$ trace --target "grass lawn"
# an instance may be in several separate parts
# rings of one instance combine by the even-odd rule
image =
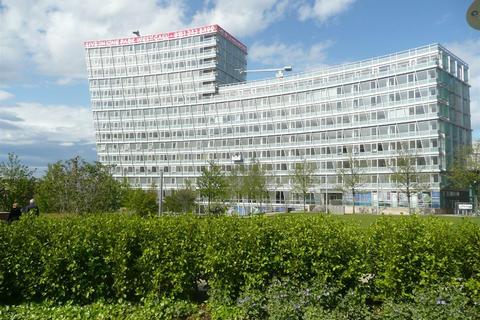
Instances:
[[[338,214],[339,215],[333,214],[332,217],[336,219],[350,221],[363,227],[367,227],[373,224],[382,217],[389,219],[397,219],[400,217],[404,217],[409,215],[384,215],[362,214],[344,214],[346,215]],[[451,215],[422,215],[419,217],[427,219],[432,217],[445,220],[451,222],[454,226],[468,221],[469,222],[480,225],[480,217],[465,216]],[[290,213],[286,214],[280,214],[280,216],[310,215],[319,215],[324,213]]]

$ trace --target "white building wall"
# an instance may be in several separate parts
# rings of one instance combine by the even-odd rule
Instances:
[[[417,156],[419,169],[428,174],[430,187],[429,195],[439,207],[442,175],[447,166],[455,145],[470,142],[471,138],[468,86],[468,65],[440,45],[431,45],[364,61],[281,78],[226,85],[220,83],[244,81],[237,69],[246,67],[244,46],[217,30],[206,36],[195,36],[134,46],[130,45],[94,48],[87,48],[87,61],[99,159],[102,163],[115,165],[114,173],[117,178],[127,178],[131,184],[147,188],[159,181],[159,172],[163,170],[166,190],[183,187],[187,179],[193,181],[200,175],[208,160],[216,160],[228,173],[235,164],[232,157],[241,157],[246,165],[256,158],[263,165],[269,177],[269,190],[278,192],[291,190],[290,176],[295,163],[306,161],[314,165],[318,180],[311,192],[334,194],[339,187],[338,172],[351,152],[366,165],[365,173],[366,183],[361,187],[367,201],[400,206],[405,199],[395,194],[396,186],[390,181],[391,165],[401,145],[406,143]]]

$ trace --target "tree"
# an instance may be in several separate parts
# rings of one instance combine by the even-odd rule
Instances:
[[[455,156],[455,160],[449,168],[448,173],[448,177],[453,187],[462,190],[466,190],[471,188],[474,198],[474,202],[475,208],[478,208],[478,199],[480,192],[480,144],[477,143],[472,146],[464,146],[459,148]]]
[[[292,174],[291,172],[291,177],[293,185],[292,191],[302,195],[304,211],[306,211],[306,198],[310,188],[312,188],[314,183],[314,179],[313,175],[315,170],[312,164],[308,163],[304,160],[303,162],[299,163],[295,163],[295,165]]]
[[[13,153],[8,153],[8,161],[0,163],[0,209],[7,211],[11,209],[13,203],[17,201],[20,205],[24,205],[28,204],[29,199],[33,198],[35,185],[34,170],[29,169],[29,167],[21,163],[17,155]]]
[[[252,162],[244,171],[242,187],[242,194],[247,197],[248,201],[257,201],[261,203],[268,195],[267,186],[267,181],[264,170],[258,160],[254,159],[253,158]]]
[[[187,180],[186,187],[175,191],[169,196],[165,197],[164,203],[167,211],[170,211],[178,213],[184,213],[193,212],[195,208],[196,193],[191,186],[191,182]]]
[[[211,202],[217,200],[223,200],[227,194],[228,186],[226,178],[220,167],[216,165],[214,161],[209,161],[209,168],[205,168],[202,172],[201,176],[197,179],[197,184],[200,196],[208,198],[207,199],[208,212],[211,212]]]
[[[242,199],[244,195],[243,193],[244,189],[243,185],[244,183],[244,179],[245,169],[243,165],[234,166],[231,171],[227,178],[229,198],[238,202]]]
[[[353,214],[355,214],[355,197],[359,190],[363,185],[363,177],[365,167],[357,157],[349,149],[348,155],[348,159],[345,161],[343,161],[343,167],[339,169],[339,173],[341,177],[342,181],[342,185],[340,187],[344,192],[347,191],[352,193],[353,210]]]
[[[140,188],[128,188],[125,194],[123,205],[132,212],[141,216],[153,215],[158,213],[158,204],[157,195],[154,184],[149,190],[144,190]]]
[[[421,172],[417,166],[417,158],[416,154],[409,151],[407,145],[403,144],[401,149],[397,151],[397,155],[393,164],[392,162],[392,171],[391,180],[396,184],[399,191],[407,196],[407,198],[409,213],[411,213],[411,196],[423,191],[427,189],[427,183],[425,183],[428,178],[426,174]]]
[[[66,212],[75,213],[101,212],[117,210],[121,205],[122,200],[124,196],[125,185],[120,182],[115,180],[110,173],[111,167],[105,166],[98,162],[92,164],[85,161],[79,157],[74,158],[66,161],[59,161],[53,164],[49,164],[45,175],[39,182],[37,188],[38,204],[43,211],[66,213]]]

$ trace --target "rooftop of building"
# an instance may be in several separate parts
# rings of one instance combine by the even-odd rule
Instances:
[[[218,33],[234,44],[246,54],[247,54],[247,48],[244,44],[218,25],[216,24],[193,28],[175,31],[148,35],[123,38],[100,40],[93,40],[85,41],[84,45],[86,49],[93,48],[111,47],[127,45],[142,44],[155,42],[176,39],[180,39],[188,37]]]
[[[375,65],[380,65],[406,58],[441,51],[445,52],[467,67],[469,67],[467,63],[447,49],[442,44],[434,43],[429,45],[423,46],[376,57],[373,57],[365,60],[315,68],[301,72],[291,74],[281,78],[272,77],[256,80],[248,80],[244,82],[227,84],[218,86],[224,91],[228,91],[230,88],[235,90],[241,86],[243,87],[269,85],[276,82],[296,80],[302,78],[313,76],[329,75],[337,73],[350,72],[353,70],[371,67]]]

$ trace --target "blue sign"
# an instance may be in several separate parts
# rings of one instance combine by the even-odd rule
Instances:
[[[438,191],[432,191],[431,203],[431,207],[434,208],[440,208],[440,192]]]
[[[366,206],[371,206],[372,202],[372,197],[371,192],[367,192],[365,193],[356,193],[355,196],[355,205]]]

